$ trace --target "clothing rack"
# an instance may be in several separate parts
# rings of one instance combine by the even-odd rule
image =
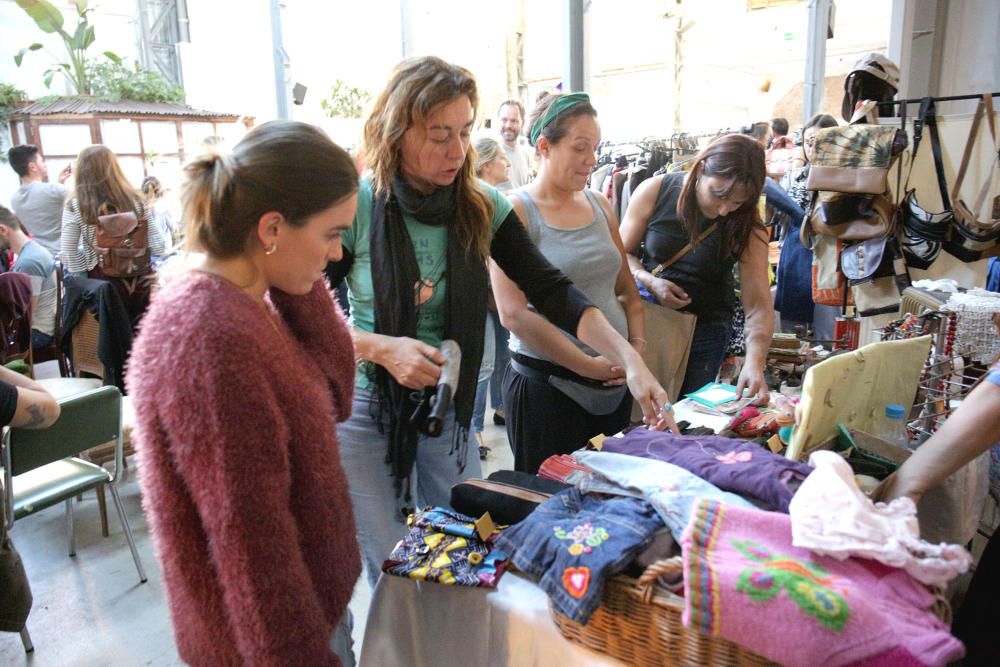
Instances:
[[[956,101],[973,100],[980,99],[984,93],[977,94],[969,94],[935,97],[930,98],[936,103]],[[878,105],[880,114],[884,109],[890,108],[894,111],[895,105],[902,105],[919,104],[926,98],[911,98],[913,99],[893,100],[883,102]],[[988,93],[993,97],[1000,97],[1000,92]]]

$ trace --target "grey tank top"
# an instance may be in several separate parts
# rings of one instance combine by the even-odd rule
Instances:
[[[593,211],[593,218],[587,224],[571,229],[553,227],[546,223],[530,195],[522,190],[515,193],[524,207],[526,228],[531,239],[550,263],[562,271],[590,300],[602,313],[617,332],[627,339],[628,328],[626,315],[615,293],[615,284],[621,267],[622,257],[611,236],[606,215],[596,199],[596,194],[584,189]],[[510,339],[510,348],[513,352],[548,361],[552,361],[529,347],[512,333]],[[597,356],[596,352],[570,334],[559,330],[590,356]]]

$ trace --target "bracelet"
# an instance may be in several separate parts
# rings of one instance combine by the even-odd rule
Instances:
[[[638,273],[644,270],[643,268],[636,268],[631,271],[631,274],[634,280],[638,280]]]
[[[628,342],[642,342],[643,344],[647,344],[647,342],[645,338],[639,337],[630,337]]]

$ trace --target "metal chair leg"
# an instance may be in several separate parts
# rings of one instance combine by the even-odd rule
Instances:
[[[69,552],[69,556],[74,558],[76,554],[75,543],[74,516],[74,512],[72,499],[67,499],[66,502],[67,513],[66,511],[68,532]]]
[[[34,647],[31,638],[25,625],[20,631],[20,635],[22,643],[24,647],[25,653],[30,653],[34,651]]]
[[[139,575],[141,583],[145,583],[147,579],[140,557],[133,538],[132,532],[125,513],[123,504],[120,498],[116,484],[109,484],[111,491],[113,500],[119,516]]]

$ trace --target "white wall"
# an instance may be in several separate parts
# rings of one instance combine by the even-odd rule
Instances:
[[[191,41],[180,45],[182,72],[188,105],[199,109],[254,116],[261,120],[275,118],[276,111],[269,0],[190,0],[187,4]]]
[[[600,114],[605,138],[630,139],[646,136],[668,136],[676,130],[696,132],[738,127],[754,121],[771,119],[776,103],[804,78],[808,21],[807,3],[749,11],[745,0],[717,0],[679,3],[638,0],[625,4],[608,0],[594,0],[589,5],[587,30],[590,91]],[[827,42],[827,75],[845,74],[860,56],[871,51],[885,52],[890,14],[890,0],[838,0],[835,38]],[[560,82],[563,69],[562,2],[528,3],[525,72],[532,94]],[[680,127],[675,128],[675,35],[679,20],[687,27],[681,40]],[[801,119],[789,119],[793,126]],[[832,105],[839,107],[839,97]]]
[[[1000,41],[997,36],[1000,31],[1000,3],[995,0],[952,0],[946,4],[945,34],[940,67],[940,75],[937,85],[937,95],[943,96],[1000,91]],[[942,108],[944,114],[961,110],[974,110],[975,102],[954,103]]]

